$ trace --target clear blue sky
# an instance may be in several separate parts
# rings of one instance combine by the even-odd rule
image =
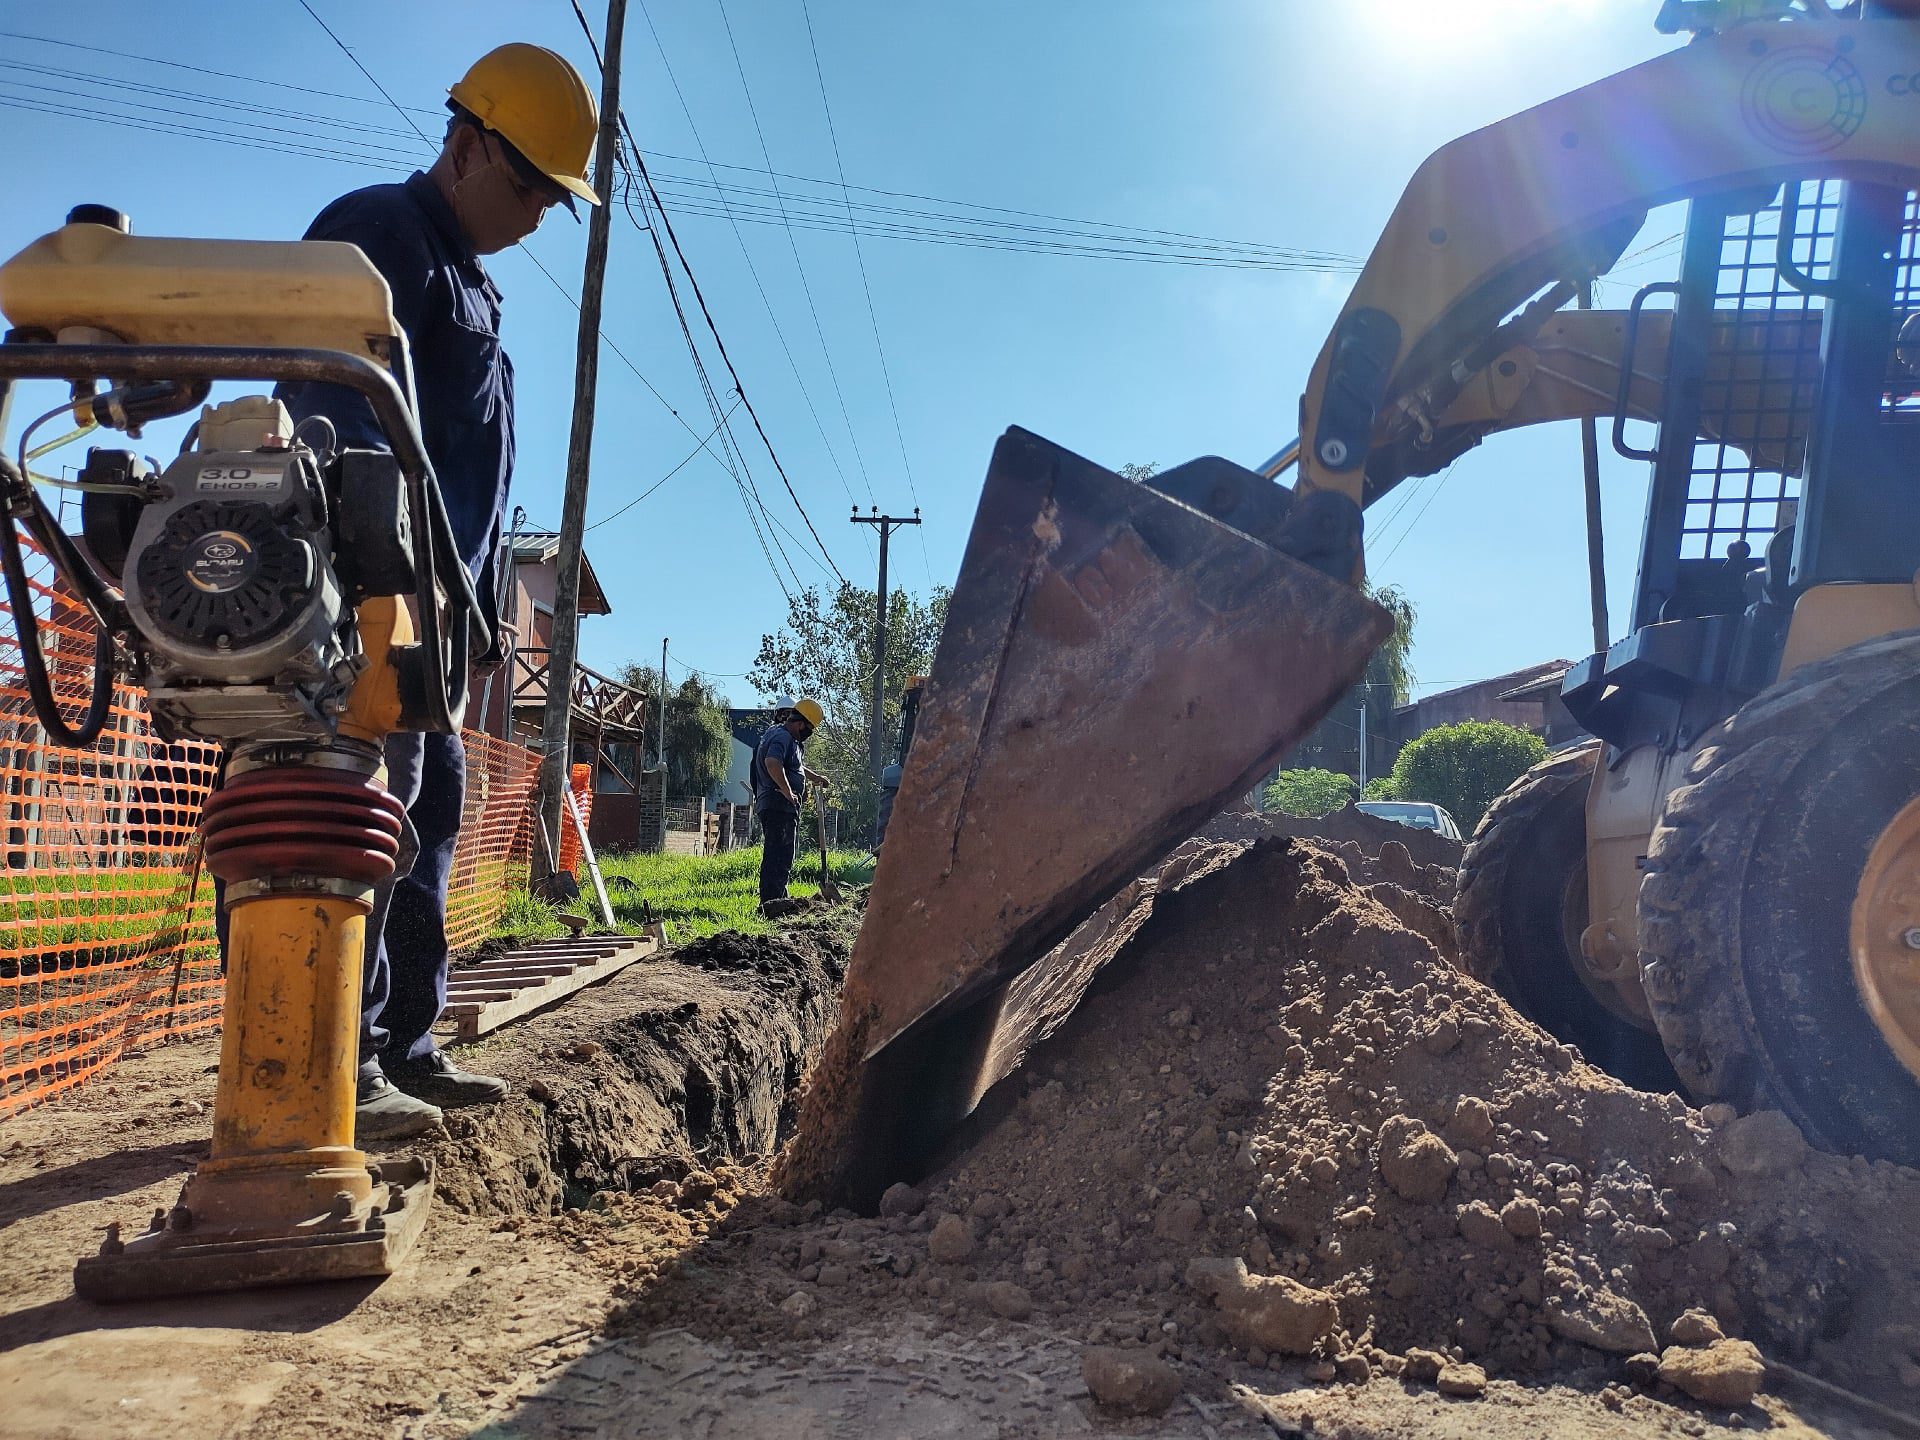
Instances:
[[[1651,27],[1657,0],[995,0],[947,5],[812,0],[813,24],[848,182],[961,202],[1363,256],[1416,164],[1446,139],[1669,48]],[[871,542],[846,520],[849,500],[923,509],[926,526],[895,541],[895,580],[917,591],[953,578],[994,437],[1015,422],[1110,465],[1218,453],[1254,465],[1294,435],[1301,385],[1349,284],[1347,276],[1065,258],[865,237],[872,321],[851,238],[683,212],[676,225],[747,389],[837,564],[871,585]],[[348,133],[398,152],[384,165],[306,157],[0,105],[0,253],[11,254],[83,199],[119,205],[143,233],[292,239],[336,193],[403,174],[418,140],[295,0],[174,6],[92,0],[83,30],[57,5],[0,3],[1,29],[120,49],[141,59],[0,36],[0,99],[67,106],[238,135],[227,117],[286,127],[283,141],[324,149]],[[1407,589],[1420,611],[1413,662],[1423,691],[1590,648],[1577,432],[1564,425],[1489,441],[1393,515],[1391,496],[1369,522],[1373,574]],[[587,541],[615,613],[583,627],[584,658],[600,668],[657,657],[661,637],[742,701],[760,634],[779,625],[785,605],[728,474],[704,454]],[[717,0],[632,0],[623,107],[661,177],[705,174],[677,155],[758,168],[762,150]],[[568,0],[310,0],[315,10],[431,136],[446,86],[488,46],[517,38],[555,47],[593,73]],[[573,368],[576,313],[522,254],[490,262],[506,297],[505,337],[519,373],[521,443],[514,495],[537,522],[558,522]],[[798,0],[725,0],[774,170],[832,179],[836,163]],[[710,424],[648,241],[621,217],[614,229],[604,332],[702,436]],[[608,515],[686,458],[697,441],[614,355],[603,351],[590,520]],[[1604,488],[1615,634],[1625,619],[1640,526],[1645,469],[1609,460]],[[576,294],[587,231],[559,213],[528,244]],[[743,413],[735,429],[768,508],[795,535],[803,528]],[[803,581],[825,577],[790,538],[785,545]],[[216,102],[311,112],[313,124]],[[253,84],[149,61],[262,77]],[[765,178],[722,169],[725,180],[765,187]],[[605,0],[583,0],[597,30]],[[876,324],[893,388],[883,385]]]

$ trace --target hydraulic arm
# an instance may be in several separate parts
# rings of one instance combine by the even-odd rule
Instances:
[[[1557,316],[1579,281],[1607,273],[1657,206],[1711,191],[1771,191],[1811,172],[1838,179],[1897,180],[1911,167],[1920,117],[1920,28],[1904,20],[1809,17],[1788,22],[1737,25],[1450,142],[1421,165],[1398,203],[1311,371],[1301,403],[1298,491],[1332,490],[1368,505],[1421,466],[1447,463],[1434,444],[1473,392],[1513,392],[1540,339],[1619,375],[1625,316]],[[1567,413],[1614,413],[1605,373],[1520,410],[1522,424]],[[1650,313],[1633,358],[1635,411],[1647,405],[1663,351]],[[1455,433],[1454,453],[1478,436]]]

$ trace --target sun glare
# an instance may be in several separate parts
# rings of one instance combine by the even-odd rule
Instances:
[[[1350,13],[1396,56],[1421,56],[1436,60],[1455,60],[1467,55],[1497,53],[1511,36],[1537,32],[1544,26],[1570,31],[1573,26],[1592,19],[1602,6],[1603,0],[1349,0]]]

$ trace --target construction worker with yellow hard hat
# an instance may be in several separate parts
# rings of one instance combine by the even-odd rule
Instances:
[[[809,781],[826,791],[832,788],[826,777],[804,765],[803,745],[824,720],[824,710],[816,699],[801,698],[777,709],[772,722],[756,746],[750,773],[755,813],[763,831],[763,848],[759,879],[759,899],[763,911],[787,898],[787,887],[794,859],[800,810]]]
[[[600,122],[594,93],[567,59],[539,45],[505,44],[482,56],[448,92],[451,116],[436,160],[403,182],[358,189],[324,208],[305,237],[356,244],[385,278],[408,343],[422,434],[445,500],[456,541],[485,602],[496,597],[502,526],[514,460],[514,370],[500,339],[501,297],[481,260],[531,235],[553,205],[600,204],[587,176]],[[416,1135],[439,1124],[442,1108],[497,1101],[509,1088],[499,1079],[464,1072],[436,1047],[430,1032],[445,1003],[447,976],[446,896],[464,794],[465,758],[459,735],[396,734],[387,743],[388,788],[407,805],[409,825],[397,879],[378,893],[368,921],[356,1134],[360,1141]],[[297,421],[318,414],[331,420],[341,446],[386,448],[366,401],[334,386],[290,383],[278,392]]]

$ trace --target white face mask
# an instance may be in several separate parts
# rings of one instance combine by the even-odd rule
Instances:
[[[456,216],[470,244],[481,254],[491,254],[508,248],[535,231],[545,211],[529,201],[526,190],[510,172],[510,162],[491,136],[481,135],[482,162],[457,179],[451,188],[450,200]]]

